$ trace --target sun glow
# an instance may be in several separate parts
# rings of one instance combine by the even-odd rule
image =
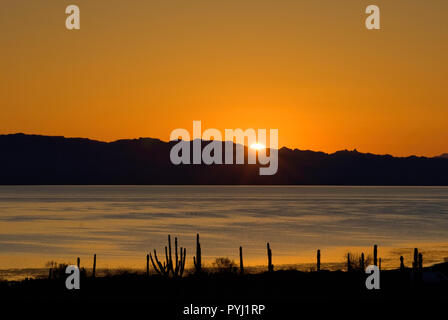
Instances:
[[[256,150],[261,150],[267,148],[263,145],[258,143],[255,143],[251,145],[250,148]]]

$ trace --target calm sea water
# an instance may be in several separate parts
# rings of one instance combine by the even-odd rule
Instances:
[[[187,248],[187,264],[192,264],[192,256],[195,251],[195,234],[200,233],[204,261],[210,265],[216,257],[225,256],[238,261],[238,247],[243,246],[245,262],[249,265],[266,265],[266,242],[271,242],[274,264],[311,265],[315,260],[316,249],[321,249],[323,263],[342,263],[346,252],[371,254],[373,244],[378,244],[384,267],[395,267],[399,265],[399,256],[404,255],[406,263],[411,264],[412,249],[415,245],[423,250],[425,265],[442,261],[448,256],[448,187],[389,187],[213,186],[1,186],[0,191],[0,269],[4,269],[42,268],[50,260],[73,263],[79,255],[83,265],[89,266],[94,252],[98,257],[98,268],[145,268],[147,253],[155,248],[162,253],[168,234],[178,237],[181,245]]]

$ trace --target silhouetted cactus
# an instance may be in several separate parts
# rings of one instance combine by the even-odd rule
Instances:
[[[194,267],[195,265],[196,273],[198,274],[202,273],[202,265],[201,248],[199,234],[197,234],[196,249],[196,257],[193,257]]]
[[[268,244],[267,242],[267,247],[268,263],[268,270],[269,272],[273,272],[274,271],[274,267],[272,263],[272,252],[270,246],[269,242]]]
[[[184,271],[186,256],[186,249],[181,247],[180,248],[180,261],[179,259],[177,238],[175,238],[175,267],[172,259],[171,238],[168,234],[168,247],[165,247],[166,262],[162,264],[158,259],[157,254],[154,248],[154,258],[157,262],[155,263],[151,254],[149,255],[154,268],[156,272],[164,276],[169,277],[170,275],[175,278],[182,277]]]
[[[376,266],[378,265],[377,260],[378,262],[377,257],[377,246],[375,243],[374,248],[374,265]]]
[[[360,269],[363,271],[365,271],[365,258],[364,253],[361,253],[360,264]]]
[[[94,254],[93,267],[92,273],[92,277],[95,278],[96,274],[96,254]]]
[[[321,254],[320,250],[317,250],[317,269],[318,273],[320,271],[321,263]]]
[[[403,271],[405,270],[404,261],[404,260],[403,256],[400,256],[400,270]]]
[[[413,271],[414,279],[415,283],[417,286],[421,284],[423,275],[423,258],[422,253],[418,253],[418,249],[416,247],[414,250],[414,254]]]
[[[417,271],[418,267],[418,256],[419,258],[418,249],[416,248],[414,248],[414,258],[412,266],[413,266],[413,270],[416,271]]]
[[[242,248],[240,245],[239,249],[240,263],[240,274],[244,274],[243,258]]]

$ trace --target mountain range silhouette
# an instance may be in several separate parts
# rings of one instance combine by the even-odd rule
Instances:
[[[170,149],[176,142],[164,142],[158,139],[144,138],[103,142],[81,138],[68,138],[57,136],[17,134],[0,135],[0,185],[112,185],[171,184],[234,185],[448,185],[448,158],[446,154],[433,158],[412,156],[408,157],[394,157],[390,155],[378,155],[345,150],[330,154],[318,152],[284,148],[279,149],[279,161],[277,174],[272,176],[259,176],[259,165],[173,165],[170,160]],[[203,145],[210,143],[204,140]]]

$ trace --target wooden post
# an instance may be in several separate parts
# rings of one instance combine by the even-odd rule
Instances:
[[[240,261],[240,274],[244,274],[243,258],[242,248],[240,245],[239,249]]]
[[[317,269],[318,273],[320,271],[321,261],[321,253],[319,249],[317,251]]]
[[[404,260],[403,256],[400,256],[400,270],[403,271],[405,270],[404,261]]]
[[[146,259],[146,277],[149,277],[149,254],[147,254]]]
[[[382,260],[383,259],[379,258],[379,269],[381,272],[381,266]]]
[[[94,254],[93,266],[92,277],[95,278],[96,274],[96,254]]]
[[[77,266],[79,270],[80,268],[80,259],[78,256],[77,261]]]
[[[51,280],[52,278],[52,267],[50,267],[49,270],[49,275],[48,279]]]

